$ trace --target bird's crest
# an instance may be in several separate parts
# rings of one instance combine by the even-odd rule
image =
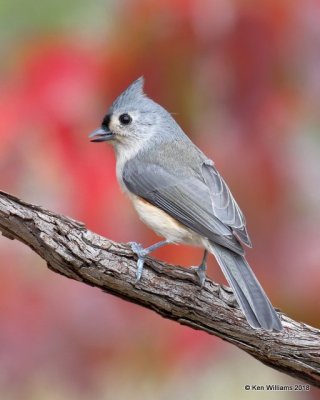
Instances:
[[[144,84],[144,80],[143,76],[141,76],[129,85],[117,98],[113,103],[111,108],[113,110],[126,106],[130,105],[135,104],[145,97],[145,95],[143,89]]]

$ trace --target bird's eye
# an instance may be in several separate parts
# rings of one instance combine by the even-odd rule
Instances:
[[[125,113],[119,116],[119,120],[121,124],[126,125],[130,124],[132,120],[131,116],[129,114]]]

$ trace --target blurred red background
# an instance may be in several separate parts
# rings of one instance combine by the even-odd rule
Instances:
[[[133,80],[144,74],[146,93],[170,111],[192,140],[212,158],[227,181],[245,214],[254,248],[247,253],[249,261],[274,305],[293,318],[320,327],[319,305],[320,249],[318,244],[320,215],[319,159],[320,95],[320,1],[268,1],[252,2],[224,0],[196,0],[97,2],[49,1],[45,3],[5,1],[0,6],[1,55],[0,100],[0,188],[26,200],[83,221],[90,229],[117,241],[137,241],[149,246],[158,238],[140,222],[116,183],[114,154],[111,147],[89,143],[87,135],[98,126],[111,101]],[[159,316],[94,289],[61,277],[46,269],[45,263],[22,244],[1,238],[0,303],[0,399],[172,399],[248,397],[244,384],[292,383],[291,378],[271,370],[221,340],[165,320]],[[155,253],[159,258],[186,266],[198,264],[201,250],[180,246],[170,246]],[[277,399],[316,399],[314,390],[309,393],[277,393]],[[225,282],[215,262],[211,258],[208,274],[215,280]]]

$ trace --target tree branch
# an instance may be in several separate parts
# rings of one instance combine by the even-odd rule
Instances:
[[[207,280],[201,290],[193,273],[184,268],[169,265],[151,258],[147,258],[142,280],[135,286],[136,257],[127,244],[116,243],[87,230],[84,224],[24,202],[4,192],[0,192],[0,229],[3,235],[11,239],[16,239],[27,245],[44,259],[51,270],[65,276],[99,288],[106,292],[155,311],[163,316],[193,328],[198,329],[219,337],[237,346],[265,364],[287,374],[305,381],[320,388],[320,331],[307,325],[293,320],[282,314],[283,332],[277,333],[255,330],[249,326],[237,305],[230,289]]]

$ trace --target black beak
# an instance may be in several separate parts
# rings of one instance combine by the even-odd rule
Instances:
[[[98,129],[92,132],[89,136],[91,142],[102,142],[111,140],[114,136],[114,135],[109,129],[105,128],[98,128]]]

